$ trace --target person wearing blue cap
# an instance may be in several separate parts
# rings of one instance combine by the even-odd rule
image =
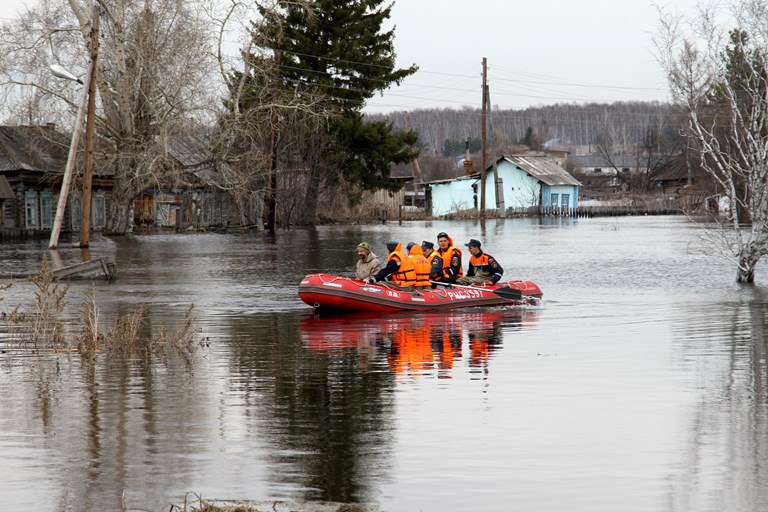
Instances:
[[[498,263],[493,256],[487,254],[482,251],[480,242],[475,239],[471,239],[466,245],[471,255],[468,270],[465,276],[457,279],[456,283],[461,285],[482,284],[496,284],[501,278],[503,274],[503,269]]]

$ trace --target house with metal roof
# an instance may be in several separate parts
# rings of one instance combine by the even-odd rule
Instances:
[[[497,159],[495,166],[489,166],[486,172],[485,194],[487,210],[497,210],[502,208],[507,212],[528,212],[535,208],[539,213],[550,212],[560,213],[574,211],[578,206],[580,183],[548,155],[539,153],[531,154],[504,155]],[[478,208],[481,202],[481,173],[475,173],[471,175],[450,180],[433,181],[425,184],[428,212],[433,216],[442,216]]]

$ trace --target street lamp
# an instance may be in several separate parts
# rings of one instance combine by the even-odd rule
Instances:
[[[57,64],[50,65],[50,70],[55,77],[69,80],[74,81],[82,85],[84,82],[80,79],[71,73],[63,67]]]

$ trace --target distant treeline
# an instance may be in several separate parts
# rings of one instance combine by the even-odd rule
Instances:
[[[530,145],[532,136],[541,143],[550,142],[557,146],[577,147],[597,145],[610,138],[615,146],[617,142],[629,147],[643,143],[649,130],[667,131],[679,122],[671,104],[656,102],[637,102],[602,104],[559,104],[526,108],[522,110],[491,110],[491,118],[494,134],[494,143],[502,147],[520,144]],[[481,136],[481,109],[465,107],[461,109],[428,109],[370,115],[371,119],[389,119],[399,130],[407,127],[419,133],[419,144],[422,156],[457,156],[464,153],[464,141],[469,138],[472,150]]]

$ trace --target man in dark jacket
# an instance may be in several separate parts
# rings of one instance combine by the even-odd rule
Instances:
[[[466,245],[471,255],[469,262],[469,267],[465,277],[458,278],[456,283],[461,285],[480,284],[495,284],[500,280],[503,274],[503,269],[491,255],[484,253],[481,249],[481,243],[475,239],[471,239]]]

